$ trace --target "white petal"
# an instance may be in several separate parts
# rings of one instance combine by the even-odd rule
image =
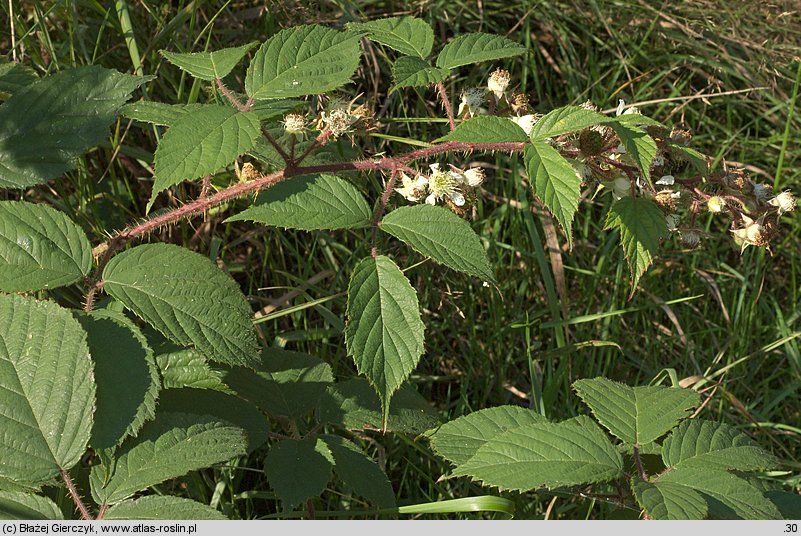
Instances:
[[[437,173],[439,170],[439,164],[437,163],[433,163],[435,164],[430,164],[430,168],[433,173]]]
[[[451,201],[452,200],[456,206],[463,206],[465,203],[465,199],[461,192],[456,191],[450,194]]]
[[[655,184],[660,185],[665,185],[669,186],[674,184],[675,183],[675,179],[673,175],[665,175],[660,178]]]
[[[426,199],[425,202],[428,204],[432,205],[436,205],[436,198],[435,194],[431,193]]]
[[[419,189],[423,188],[427,185],[429,181],[426,177],[419,175],[416,180],[414,184],[414,187]]]
[[[619,116],[623,114],[625,103],[623,99],[620,99],[616,111],[616,116]]]

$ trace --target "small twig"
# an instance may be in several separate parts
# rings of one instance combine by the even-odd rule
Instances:
[[[641,460],[640,455],[639,448],[636,444],[633,448],[633,457],[638,471],[638,475],[640,479],[647,482],[648,481],[648,477]]]
[[[325,145],[328,141],[331,135],[331,132],[329,128],[325,128],[317,137],[307,149],[298,157],[294,163],[298,165],[303,162],[304,159],[315,150]]]
[[[228,88],[226,87],[220,78],[215,79],[217,87],[220,91],[232,105],[240,111],[245,112],[249,111],[252,103],[250,99],[247,104],[242,104]]]
[[[91,520],[92,516],[86,506],[83,502],[69,474],[63,469],[59,468],[60,474],[67,488],[71,498],[80,512],[83,520]]]
[[[108,503],[103,503],[100,507],[96,520],[102,520],[104,517],[109,507]]]
[[[290,160],[290,164],[293,165],[295,164],[295,152],[297,137],[293,134],[291,134],[290,149],[289,156]]]
[[[372,221],[372,226],[371,241],[372,247],[370,252],[374,259],[377,255],[377,231],[389,200],[391,194],[394,189],[398,174],[397,169],[393,169],[386,184],[378,205],[376,208]]]
[[[441,81],[436,84],[439,95],[444,107],[449,121],[450,129],[452,132],[455,128],[455,120],[450,100],[443,82]]]
[[[292,159],[281,146],[273,137],[266,128],[262,128],[262,132],[265,138],[270,144],[278,153],[287,165],[289,165],[292,163]]]

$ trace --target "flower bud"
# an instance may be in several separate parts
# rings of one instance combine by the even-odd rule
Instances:
[[[471,187],[477,187],[481,185],[485,179],[485,174],[483,169],[479,167],[475,167],[467,170],[463,174],[467,183]]]
[[[707,204],[709,212],[716,213],[720,213],[725,209],[726,205],[726,200],[718,196],[712,196],[707,200]]]
[[[698,232],[694,230],[685,230],[687,231],[682,231],[681,236],[682,242],[684,246],[689,248],[693,248],[697,247],[700,243],[701,238]]]

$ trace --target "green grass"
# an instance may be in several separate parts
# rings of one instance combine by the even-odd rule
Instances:
[[[452,163],[480,162],[488,167],[487,193],[476,208],[474,226],[485,239],[501,285],[498,291],[424,259],[394,242],[385,243],[417,288],[426,326],[426,353],[412,380],[446,420],[499,403],[530,405],[555,420],[586,411],[569,387],[574,380],[602,375],[634,385],[652,382],[671,372],[709,397],[702,416],[745,428],[783,460],[788,472],[776,476],[801,490],[801,307],[799,219],[791,213],[783,218],[781,238],[769,254],[751,247],[741,256],[728,235],[726,222],[710,217],[703,221],[708,235],[699,251],[687,251],[671,238],[631,299],[628,272],[616,234],[602,229],[608,202],[606,195],[582,204],[574,226],[574,249],[567,252],[565,237],[557,230],[559,250],[554,256],[545,241],[554,227],[527,195],[521,162],[502,155],[454,155]],[[528,56],[503,62],[537,111],[590,99],[603,109],[614,108],[621,97],[662,122],[685,125],[694,132],[693,145],[717,160],[743,164],[756,179],[798,192],[801,181],[801,116],[795,108],[801,74],[801,26],[792,0],[762,4],[747,0],[672,2],[596,0],[587,1],[467,2],[432,0],[423,5],[389,1],[271,2],[265,13],[261,1],[104,3],[80,0],[69,2],[6,3],[0,52],[25,62],[43,75],[77,64],[95,64],[157,76],[143,91],[144,99],[188,103],[209,99],[202,86],[162,60],[157,50],[202,51],[265,39],[284,26],[315,22],[338,26],[350,21],[411,12],[433,23],[438,42],[460,32],[483,31],[503,34],[530,47]],[[258,325],[265,342],[320,355],[341,379],[354,373],[345,353],[341,322],[348,277],[356,260],[368,252],[362,233],[297,233],[223,223],[225,209],[159,232],[153,239],[184,244],[222,261],[259,310],[293,289],[297,293],[276,310],[286,312]],[[98,243],[106,232],[143,216],[151,185],[150,164],[158,133],[120,121],[106,145],[90,152],[66,178],[22,195],[27,199],[48,201],[81,223]],[[371,435],[362,441],[370,454],[384,461],[401,505],[484,495],[489,491],[462,479],[441,479],[449,468],[413,437]],[[446,124],[404,120],[443,114],[433,91],[399,91],[387,96],[391,81],[385,49],[365,43],[365,60],[348,92],[368,102],[396,135],[430,141],[445,132]],[[199,472],[169,485],[200,501],[218,503],[231,517],[259,518],[275,513],[277,506],[260,471],[264,454],[255,454],[235,467]],[[562,495],[502,494],[516,502],[517,518],[605,518],[613,515],[613,506]],[[446,83],[454,101],[466,83],[484,80],[494,65],[464,67]],[[315,504],[318,511],[364,508],[334,488]],[[404,143],[376,137],[366,142],[368,152],[409,150]],[[380,190],[379,176],[356,178],[375,198]],[[177,188],[177,198],[161,200],[174,205],[198,192],[194,185]],[[80,305],[80,291],[66,289],[56,297],[67,305]],[[428,514],[424,517],[492,517],[496,514]],[[239,68],[230,81],[242,83],[243,73]]]

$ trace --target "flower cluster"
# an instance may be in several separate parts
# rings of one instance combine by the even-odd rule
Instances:
[[[450,206],[461,207],[466,204],[466,194],[483,183],[485,176],[483,169],[476,167],[464,170],[451,166],[449,170],[441,170],[439,163],[430,164],[431,175],[418,174],[413,178],[404,172],[399,173],[403,185],[395,190],[410,202],[421,202],[424,198],[426,203],[434,205],[438,202],[444,202]]]

